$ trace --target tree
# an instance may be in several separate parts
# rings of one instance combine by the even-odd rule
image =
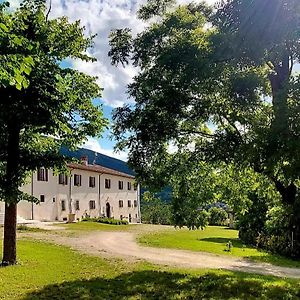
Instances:
[[[142,219],[143,223],[158,224],[167,225],[171,225],[173,220],[172,219],[172,214],[171,207],[170,203],[166,203],[164,202],[159,198],[155,195],[148,191],[147,191],[143,193],[141,204],[141,209]]]
[[[14,12],[9,12],[3,3],[0,12],[0,59],[1,63],[0,72],[0,92],[1,96],[0,109],[1,142],[0,155],[1,164],[0,179],[0,199],[5,201],[5,214],[3,256],[2,265],[8,265],[16,263],[16,229],[17,203],[21,200],[37,201],[34,198],[21,192],[19,188],[24,182],[29,173],[40,167],[53,168],[53,167],[64,168],[66,159],[59,154],[60,147],[64,145],[73,148],[83,142],[87,135],[94,136],[99,135],[106,121],[103,117],[101,109],[92,104],[92,100],[100,95],[101,90],[97,84],[95,78],[74,70],[61,67],[61,61],[67,58],[80,59],[86,61],[94,61],[95,59],[85,54],[88,48],[92,46],[93,36],[84,37],[84,29],[79,22],[71,23],[65,17],[54,19],[48,19],[45,2],[39,0],[33,1],[27,0]]]
[[[124,63],[130,59],[140,71],[128,88],[129,94],[136,102],[135,106],[126,106],[116,110],[114,117],[115,125],[115,134],[119,142],[117,147],[130,149],[129,160],[134,167],[141,180],[148,181],[152,172],[163,166],[164,162],[163,158],[170,144],[189,146],[191,154],[208,163],[218,163],[233,164],[243,169],[250,169],[265,177],[276,189],[286,209],[292,211],[290,215],[289,230],[295,232],[296,248],[300,251],[300,112],[300,76],[293,72],[293,67],[298,61],[300,54],[300,34],[298,28],[300,17],[300,3],[296,0],[226,0],[213,9],[207,6],[193,4],[175,7],[163,11],[155,10],[161,14],[152,20],[152,12],[141,15],[150,24],[143,32],[132,38],[129,29],[119,30],[111,34],[111,54],[113,64]],[[125,45],[131,51],[125,55],[120,50],[120,45]]]

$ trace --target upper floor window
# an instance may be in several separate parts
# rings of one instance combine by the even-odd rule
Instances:
[[[94,200],[90,200],[89,203],[89,208],[91,209],[95,209],[96,207],[95,201]]]
[[[77,186],[81,186],[81,180],[82,176],[77,174],[75,174],[74,177],[74,185]]]
[[[95,177],[90,176],[89,179],[89,187],[95,187],[96,184]]]
[[[128,207],[131,207],[131,200],[128,200]]]
[[[137,190],[137,182],[136,184],[135,182],[133,186],[135,191]]]
[[[118,183],[120,191],[121,190],[123,190],[123,181],[119,181]]]
[[[105,179],[105,188],[110,189],[111,187],[111,180],[109,179]]]
[[[127,185],[128,190],[131,190],[132,189],[132,185],[131,182],[128,182]]]
[[[119,207],[122,208],[123,206],[123,200],[119,200]]]
[[[134,200],[134,207],[137,207],[137,200]]]
[[[40,202],[45,202],[45,195],[40,195]]]
[[[67,185],[68,183],[68,176],[64,174],[59,174],[59,179],[58,177],[59,184],[63,185]]]
[[[39,168],[37,172],[37,180],[40,181],[48,181],[48,170],[44,168]]]

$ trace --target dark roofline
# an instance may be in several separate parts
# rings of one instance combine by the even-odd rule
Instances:
[[[68,167],[73,169],[77,169],[95,172],[102,174],[106,174],[123,177],[132,179],[136,178],[134,176],[121,172],[108,168],[102,166],[96,165],[87,165],[75,163],[68,163],[67,165]]]

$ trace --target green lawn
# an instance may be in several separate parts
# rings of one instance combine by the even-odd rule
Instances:
[[[278,265],[293,267],[300,267],[300,261],[295,261],[288,259],[262,251],[259,251],[253,247],[245,246],[238,238],[238,231],[229,229],[226,227],[210,226],[203,230],[196,230],[194,231],[186,229],[172,229],[165,231],[146,234],[139,237],[139,242],[148,246],[170,248],[183,249],[197,251],[201,251],[232,256],[245,257],[260,261],[267,262]],[[230,252],[225,251],[227,242],[231,241],[233,245],[232,251]]]
[[[27,300],[54,299],[78,299],[82,300],[91,299],[117,300],[138,299],[275,299],[300,299],[300,282],[295,280],[287,280],[266,276],[261,276],[234,272],[216,271],[191,271],[168,269],[164,267],[159,267],[144,263],[127,263],[118,260],[110,261],[81,254],[67,248],[40,242],[26,241],[19,241],[18,246],[20,265],[0,269],[0,299],[6,300],[21,299]]]
[[[70,230],[86,232],[87,231],[125,231],[140,225],[116,225],[106,224],[94,222],[76,222],[78,223],[60,224],[57,226],[61,227],[65,227],[65,229]]]

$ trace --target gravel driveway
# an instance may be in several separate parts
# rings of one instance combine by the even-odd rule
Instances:
[[[196,252],[185,250],[159,248],[140,246],[136,241],[136,233],[132,232],[94,232],[78,237],[47,236],[53,241],[59,244],[67,245],[74,249],[78,250],[82,252],[100,256],[107,255],[122,258],[128,260],[144,260],[152,263],[170,266],[188,268],[222,269],[268,275],[272,275],[281,277],[300,278],[300,268],[290,268],[271,265],[271,264],[255,262],[245,259],[236,258],[202,252]]]

